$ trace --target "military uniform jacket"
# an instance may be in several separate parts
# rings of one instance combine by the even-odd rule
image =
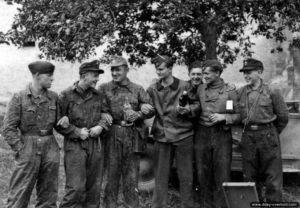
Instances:
[[[183,92],[184,91],[189,91],[189,84],[185,81],[178,79],[174,77],[174,82],[169,86],[163,87],[159,81],[151,85],[147,90],[147,91],[152,99],[156,112],[156,114],[152,128],[152,132],[156,140],[160,142],[164,142],[168,143],[177,142],[186,138],[193,136],[193,124],[191,118],[195,117],[199,112],[200,108],[200,104],[190,104],[191,111],[191,115],[189,116],[180,115],[177,111],[175,107],[179,105],[179,99]]]
[[[51,131],[54,127],[60,134],[66,134],[70,132],[70,128],[64,129],[56,126],[57,121],[60,119],[61,115],[59,109],[59,103],[58,96],[54,91],[46,90],[41,96],[37,97],[34,96],[31,90],[31,83],[26,88],[26,89],[14,94],[7,107],[7,110],[4,121],[3,134],[4,138],[14,151],[18,151],[22,145],[24,137],[24,134],[32,133],[36,133],[38,135],[39,130],[46,130]]]
[[[127,98],[133,110],[141,113],[142,118],[136,121],[135,124],[139,126],[143,123],[143,119],[148,118],[153,116],[153,114],[146,115],[142,114],[140,108],[142,104],[152,104],[151,100],[149,96],[146,92],[143,87],[130,81],[131,80],[127,79],[127,84],[120,85],[113,81],[100,85],[99,90],[104,96],[104,100],[103,111],[107,113],[112,114],[111,115],[115,121],[120,121],[124,120],[124,112],[123,110],[126,97]]]
[[[237,90],[238,94],[239,104],[240,113],[242,121],[244,124],[247,117],[247,113],[255,101],[258,96],[257,104],[249,120],[248,124],[264,124],[274,122],[275,125],[279,133],[284,129],[288,122],[288,110],[283,98],[280,93],[279,89],[272,88],[268,86],[261,80],[261,86],[256,90],[252,90],[249,85],[244,86]],[[248,103],[248,109],[247,106],[247,101]]]
[[[108,124],[103,120],[101,120],[102,104],[103,100],[103,96],[94,88],[89,88],[86,92],[78,86],[78,81],[74,85],[61,92],[59,97],[61,105],[61,111],[63,115],[69,117],[71,132],[65,137],[68,139],[80,139],[79,133],[81,128],[85,128],[89,129],[98,125],[103,127],[104,129],[108,129]]]
[[[213,113],[225,114],[225,125],[236,123],[241,119],[238,113],[238,107],[237,94],[235,90],[235,86],[230,85],[224,82],[222,78],[220,80],[212,85],[203,84],[199,86],[198,91],[198,96],[200,99],[201,107],[201,111],[200,116],[198,120],[198,124],[206,126],[210,126],[215,125],[207,118]],[[230,99],[233,103],[233,111],[229,113],[226,109],[226,101]]]

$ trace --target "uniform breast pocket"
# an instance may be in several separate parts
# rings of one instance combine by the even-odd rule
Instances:
[[[50,122],[50,123],[54,123],[56,119],[56,114],[57,110],[56,112],[56,106],[54,105],[50,105],[49,108],[48,113],[49,111],[48,116],[48,118]]]
[[[82,118],[83,117],[83,113],[82,111],[84,110],[81,105],[75,102],[71,102],[70,105],[69,111],[67,116],[69,117],[71,121],[74,121]]]
[[[273,108],[272,101],[270,98],[266,97],[261,97],[260,102],[259,100],[259,105],[262,110],[268,112],[266,113],[271,113],[273,112]]]
[[[36,121],[36,107],[34,106],[26,106],[24,109],[22,118],[22,122],[28,125],[35,125]]]

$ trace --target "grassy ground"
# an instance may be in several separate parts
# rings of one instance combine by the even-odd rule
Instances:
[[[0,135],[0,207],[5,207],[7,197],[7,193],[8,183],[13,170],[14,162],[12,154],[9,148],[5,142],[4,142],[2,137]],[[299,177],[295,176],[291,177],[285,177],[286,185],[283,191],[284,201],[294,202],[296,201],[300,202],[300,188],[298,187],[299,183]],[[59,187],[59,197],[58,204],[62,199],[64,193],[65,177],[63,167],[63,151],[62,153],[60,170]],[[177,190],[171,189],[169,192],[169,207],[175,208],[180,207],[179,194]],[[140,208],[151,208],[151,201],[152,193],[140,193]],[[35,191],[31,198],[30,206],[27,208],[33,208],[35,199]],[[122,202],[122,195],[120,195],[120,199],[119,206],[121,208],[125,208]],[[62,139],[59,137],[60,144]],[[295,178],[297,178],[297,183]]]
[[[8,185],[12,172],[14,165],[13,155],[8,146],[3,140],[3,137],[0,136],[0,208],[5,207],[7,198],[7,193]],[[64,193],[65,177],[63,166],[63,151],[61,151],[61,163],[59,173],[60,176],[59,181],[59,192],[58,203],[61,202]],[[140,208],[151,208],[151,201],[152,193],[140,193]],[[170,200],[169,207],[175,208],[180,207],[178,192],[174,189],[169,190],[169,196]],[[29,208],[34,208],[34,202],[36,197],[35,194],[34,190],[32,195]],[[122,202],[122,196],[120,193],[120,197],[119,206],[121,208],[126,208]],[[60,137],[59,139],[59,143],[62,144]]]

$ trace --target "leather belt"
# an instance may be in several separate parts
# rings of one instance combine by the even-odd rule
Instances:
[[[22,132],[22,135],[27,136],[48,136],[53,135],[53,131],[52,129],[50,130],[38,130],[27,132]]]
[[[134,123],[128,123],[125,121],[117,120],[113,120],[113,125],[118,125],[124,127],[129,127],[133,126]]]
[[[264,124],[248,124],[245,129],[246,130],[251,131],[255,131],[267,129],[272,128],[274,126],[273,123],[268,123]]]

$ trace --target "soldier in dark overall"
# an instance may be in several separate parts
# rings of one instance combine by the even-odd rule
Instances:
[[[130,81],[127,76],[129,69],[127,60],[119,56],[115,56],[112,61],[111,68],[112,81],[101,85],[99,91],[104,95],[105,99],[104,112],[109,113],[102,116],[112,125],[107,135],[108,142],[107,144],[108,150],[107,173],[107,183],[104,194],[104,207],[109,208],[114,208],[118,207],[118,198],[120,179],[122,178],[124,201],[127,207],[139,208],[138,187],[139,159],[139,152],[140,150],[137,143],[140,142],[143,130],[143,120],[148,117],[140,111],[141,104],[149,104],[151,101],[143,87]]]
[[[65,117],[60,119],[58,96],[55,92],[48,90],[51,86],[53,79],[54,65],[48,62],[40,61],[29,64],[29,68],[32,74],[32,83],[28,84],[26,89],[14,94],[8,105],[4,121],[3,134],[6,141],[11,147],[15,154],[15,160],[16,166],[13,172],[9,185],[7,208],[24,208],[28,207],[31,194],[34,187],[36,185],[37,196],[35,208],[56,208],[58,187],[58,178],[60,157],[59,146],[53,134],[53,128],[62,133],[68,133],[68,119]]]
[[[79,67],[80,80],[74,83],[72,86],[61,92],[60,97],[62,115],[69,117],[71,132],[65,136],[64,145],[64,162],[66,177],[65,194],[60,205],[61,208],[98,208],[100,205],[100,195],[102,178],[103,154],[103,150],[101,147],[101,140],[100,135],[103,130],[107,130],[109,126],[104,120],[101,120],[101,116],[103,95],[96,90],[95,87],[99,79],[99,75],[105,72],[101,69],[99,69],[99,61],[94,61],[90,62],[84,63]]]
[[[195,141],[195,159],[200,192],[200,207],[226,207],[226,204],[222,188],[222,183],[230,181],[231,164],[232,154],[232,137],[230,125],[239,120],[239,114],[236,113],[237,109],[237,99],[235,87],[228,84],[220,77],[223,69],[221,63],[216,60],[206,60],[203,64],[203,76],[205,83],[198,88],[198,95],[200,99],[201,107],[201,111],[196,130]]]
[[[152,128],[152,133],[155,140],[155,151],[157,163],[155,178],[155,187],[152,202],[152,208],[160,208],[167,207],[168,195],[168,185],[171,166],[176,158],[176,164],[180,185],[180,191],[182,207],[189,208],[194,207],[193,192],[193,125],[191,119],[196,113],[199,105],[195,106],[187,105],[179,108],[179,99],[182,95],[183,91],[187,91],[189,87],[188,83],[173,76],[172,74],[173,62],[170,57],[158,55],[150,61],[155,65],[159,80],[148,88],[147,91],[152,99],[156,113],[156,114]],[[143,106],[142,111],[147,113],[149,109]]]
[[[241,144],[243,168],[244,177],[246,181],[255,181],[259,192],[260,200],[263,200],[262,193],[262,186],[265,185],[265,198],[267,202],[271,202],[282,201],[282,167],[281,150],[279,138],[279,134],[286,126],[288,122],[288,110],[280,91],[265,84],[261,77],[264,68],[261,61],[252,58],[244,61],[244,65],[240,72],[243,72],[247,85],[246,85],[238,90],[238,94],[241,118],[244,127]]]

